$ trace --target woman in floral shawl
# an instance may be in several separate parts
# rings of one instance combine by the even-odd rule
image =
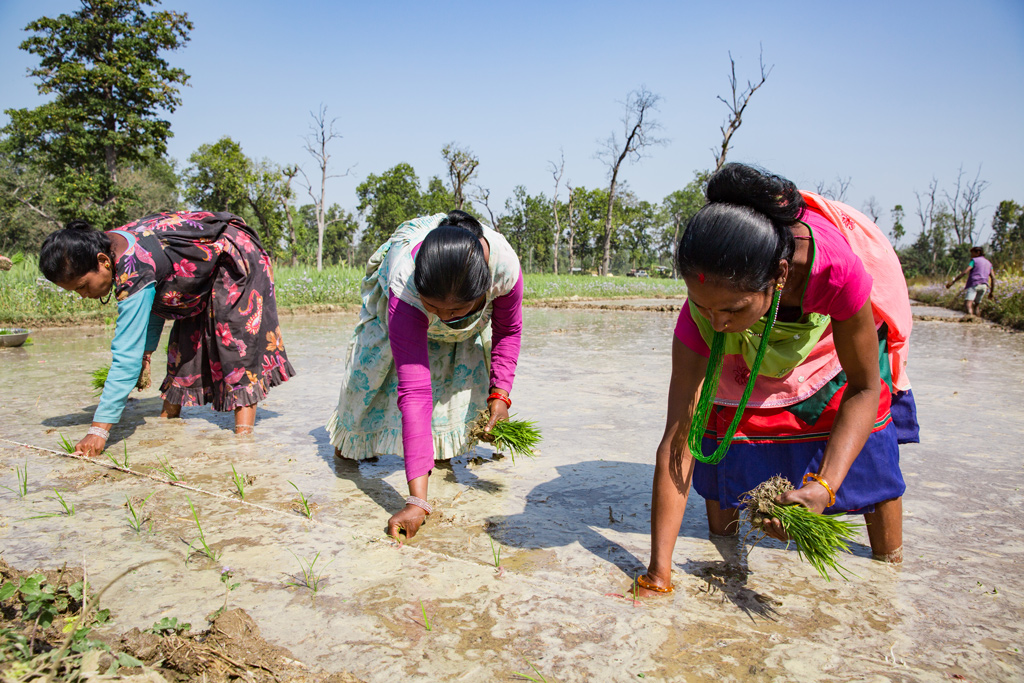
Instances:
[[[112,425],[118,422],[132,387],[148,385],[149,356],[157,347],[165,319],[174,321],[169,335],[167,374],[160,388],[164,401],[162,417],[179,417],[181,407],[211,403],[216,411],[235,411],[235,433],[250,433],[254,426],[256,404],[275,386],[295,375],[284,349],[277,317],[271,262],[254,231],[238,217],[229,213],[186,212],[151,215],[112,231],[98,233],[83,221],[74,221],[47,237],[40,253],[40,267],[46,277],[64,289],[103,301],[114,293],[119,310],[112,348],[113,360],[91,428],[75,449],[89,457],[103,451]]]

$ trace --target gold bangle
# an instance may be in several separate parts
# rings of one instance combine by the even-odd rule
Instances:
[[[816,473],[806,473],[803,478],[803,485],[807,484],[809,479],[813,480],[825,488],[830,498],[829,502],[827,507],[832,507],[836,501],[836,496],[834,491],[825,479],[820,475]]]
[[[674,588],[671,584],[667,587],[661,587],[646,578],[646,575],[639,575],[636,579],[636,583],[643,588],[658,593],[670,593],[674,591]]]

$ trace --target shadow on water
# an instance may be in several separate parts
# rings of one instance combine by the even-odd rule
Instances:
[[[162,399],[155,397],[139,399],[132,397],[127,402],[125,414],[119,423],[114,425],[111,429],[111,436],[108,446],[129,438],[135,434],[136,429],[144,425],[144,417],[150,415],[154,417],[158,416],[162,408]],[[77,412],[45,418],[41,422],[44,426],[55,428],[66,437],[74,443],[86,435],[64,433],[61,428],[79,428],[84,431],[88,429],[92,423],[97,405],[84,407]]]
[[[746,587],[749,574],[747,562],[747,547],[740,534],[733,536],[708,535],[722,557],[720,561],[689,561],[681,566],[682,571],[704,580],[704,585],[698,589],[709,597],[719,597],[722,602],[729,601],[746,614],[755,623],[757,617],[775,622],[778,613],[775,607],[782,603],[775,599]]]

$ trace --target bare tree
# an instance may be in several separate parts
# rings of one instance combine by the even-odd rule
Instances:
[[[953,194],[943,191],[948,210],[951,216],[951,226],[956,237],[958,245],[974,245],[979,232],[977,225],[977,214],[980,209],[979,203],[981,194],[988,185],[988,181],[980,180],[980,166],[974,179],[965,182],[962,164],[958,172]]]
[[[322,270],[323,241],[327,222],[325,218],[325,193],[327,179],[345,177],[350,173],[351,167],[342,174],[330,174],[328,145],[334,140],[343,137],[334,129],[336,118],[328,122],[326,118],[326,106],[321,104],[317,113],[310,112],[313,121],[310,125],[311,132],[305,139],[305,149],[316,162],[320,172],[319,190],[315,192],[313,186],[304,170],[298,169],[304,180],[304,185],[315,206],[318,233],[317,256],[317,271]]]
[[[873,223],[877,224],[881,216],[883,210],[873,194],[869,199],[865,201],[862,207],[862,211],[869,217],[870,217]]]
[[[763,47],[759,55],[760,79],[756,84],[752,80],[747,80],[747,86],[742,91],[738,90],[738,83],[735,70],[735,62],[729,51],[731,99],[727,99],[721,96],[716,97],[729,109],[729,115],[726,121],[720,128],[723,137],[720,149],[712,148],[716,164],[715,171],[719,170],[726,162],[727,154],[730,148],[731,139],[742,123],[742,117],[752,96],[766,81],[775,65],[766,69],[763,59]]]
[[[281,205],[282,210],[285,214],[288,228],[289,242],[289,250],[291,254],[290,262],[293,267],[297,264],[299,248],[298,239],[294,224],[294,218],[290,201],[295,197],[291,187],[292,182],[299,172],[299,168],[296,164],[282,168],[281,173],[284,179],[284,190],[278,195],[278,199]]]
[[[940,252],[945,249],[945,242],[941,233],[942,225],[934,219],[944,211],[941,202],[937,201],[938,185],[937,179],[933,178],[930,182],[927,193],[923,194],[915,190],[915,195],[917,202],[916,214],[920,220],[922,233],[928,245],[929,257],[932,264],[936,263]]]
[[[496,231],[500,232],[500,218],[496,216],[489,203],[491,191],[479,185],[473,185],[474,192],[472,198],[480,202],[487,211],[491,221],[491,227]]]
[[[442,155],[447,164],[456,209],[462,210],[466,198],[463,191],[475,173],[480,161],[469,148],[461,148],[453,141],[442,148]]]
[[[603,235],[603,255],[601,267],[601,275],[608,275],[610,266],[610,251],[613,232],[612,218],[620,169],[626,159],[635,162],[643,158],[643,149],[653,146],[665,144],[666,140],[653,137],[652,133],[660,129],[660,125],[650,117],[657,107],[661,98],[643,87],[630,93],[624,105],[625,111],[622,120],[624,137],[621,144],[616,134],[612,134],[604,144],[604,149],[596,155],[605,162],[609,170],[609,183],[608,202]]]
[[[554,275],[558,275],[559,267],[559,256],[561,237],[561,230],[558,207],[558,199],[559,189],[564,172],[564,150],[560,154],[560,162],[557,166],[553,161],[549,161],[550,168],[555,183],[555,187],[552,202],[552,206],[554,221],[554,242],[553,269]]]
[[[840,202],[845,202],[847,192],[852,181],[852,177],[848,176],[844,178],[837,175],[834,184],[826,185],[824,181],[819,181],[816,186],[816,193],[826,198]]]

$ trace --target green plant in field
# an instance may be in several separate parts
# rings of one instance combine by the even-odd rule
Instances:
[[[177,617],[164,617],[150,627],[144,630],[145,633],[150,633],[158,635],[179,635],[184,633],[191,629],[191,624],[186,622],[178,622]]]
[[[427,631],[432,631],[432,627],[429,621],[422,598],[420,601],[421,609],[425,627]]]
[[[318,570],[315,568],[321,552],[316,553],[310,561],[296,555],[293,551],[288,550],[299,563],[302,574],[302,583],[294,582],[288,582],[287,585],[298,587],[304,587],[309,589],[315,597],[320,588],[324,570],[334,561],[333,559]]]
[[[98,397],[102,394],[110,369],[110,365],[104,365],[92,372],[91,377],[91,383],[93,390],[93,395]]]
[[[129,464],[129,457],[126,442],[123,442],[124,451],[123,454],[123,461],[120,461],[113,456],[109,453],[105,453],[109,459],[113,462],[115,466],[125,469],[130,469]]]
[[[536,456],[535,449],[542,437],[540,431],[536,426],[536,422],[511,419],[497,421],[489,433],[484,430],[490,419],[489,411],[483,409],[472,424],[469,432],[471,436],[487,443],[492,443],[499,451],[507,451],[511,456],[514,464],[516,455]]]
[[[213,613],[209,618],[211,621],[221,614],[226,611],[228,603],[228,599],[231,592],[241,586],[240,582],[236,582],[232,583],[233,573],[230,567],[224,567],[221,572],[220,579],[221,583],[225,585],[225,593],[224,604]]]
[[[217,561],[220,557],[222,553],[211,548],[208,544],[196,510],[190,498],[186,496],[188,501],[195,524],[198,531],[198,539],[189,544],[189,553],[191,553],[193,545],[198,541],[197,551],[198,551],[212,561]],[[189,558],[187,554],[186,560]]]
[[[546,679],[540,671],[535,667],[533,663],[527,660],[527,662],[539,678],[535,678],[529,675],[518,672],[513,672],[513,674],[522,678],[526,680],[532,681],[535,683],[547,683]]]
[[[150,531],[153,525],[144,511],[144,506],[155,493],[155,491],[143,499],[130,497],[126,495],[126,501],[125,506],[128,512],[128,521],[131,528],[137,533],[141,532],[147,521],[150,521]]]
[[[494,563],[495,569],[500,569],[501,545],[495,546],[493,538],[489,538],[490,542],[492,551],[492,555]]]
[[[59,442],[61,447],[66,453],[70,454],[74,453],[75,449],[75,445],[66,438],[63,434],[58,432],[59,437],[60,441]]]
[[[69,504],[64,498],[60,491],[54,489],[54,499],[56,499],[62,507],[64,512],[60,513],[69,516],[75,516],[75,508],[74,504]]]
[[[825,580],[830,580],[828,569],[847,579],[846,570],[838,561],[838,552],[850,552],[849,542],[855,538],[857,529],[864,525],[841,520],[842,514],[828,515],[818,514],[800,505],[779,505],[776,501],[777,496],[794,488],[789,480],[780,476],[775,476],[744,495],[743,500],[746,519],[753,529],[763,531],[766,521],[771,518],[778,519],[789,538],[796,544],[798,555],[812,565]]]
[[[289,481],[288,482],[298,492],[300,500],[300,508],[302,512],[307,518],[312,519],[313,513],[313,507],[310,502],[293,482]]]
[[[24,466],[15,468],[17,473],[18,481],[18,486],[17,490],[4,486],[3,487],[16,495],[20,498],[24,498],[27,494],[28,477],[27,470],[27,459]]]
[[[152,468],[156,471],[160,472],[166,477],[168,481],[175,482],[180,481],[180,478],[170,464],[168,459],[160,456],[158,456],[158,462],[160,463],[160,467]]]
[[[232,480],[236,488],[236,492],[243,501],[245,498],[245,493],[246,479],[243,475],[239,475],[236,470],[234,464],[231,465],[232,473]]]

